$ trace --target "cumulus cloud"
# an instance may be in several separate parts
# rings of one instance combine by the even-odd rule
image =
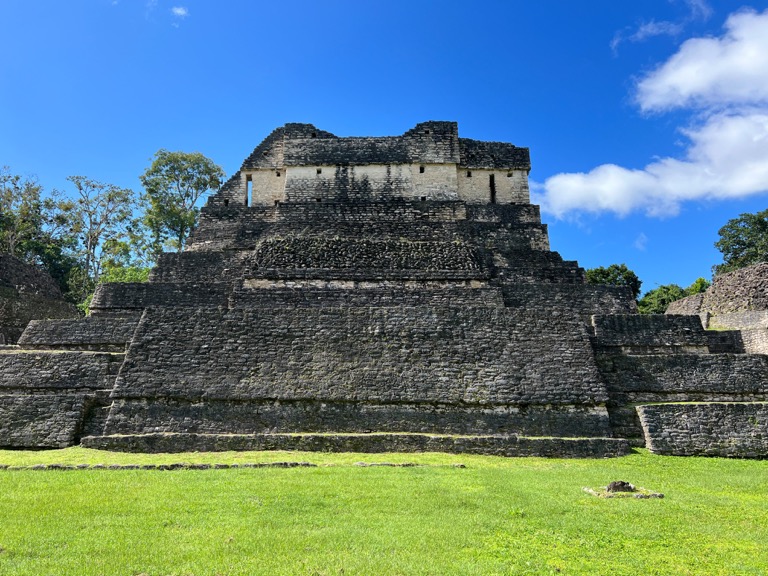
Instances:
[[[184,18],[188,16],[189,12],[187,8],[182,6],[175,6],[171,8],[171,12],[175,17],[180,18]]]
[[[662,110],[686,106],[708,106],[750,104],[768,104],[768,11],[759,14],[751,11],[730,15],[725,25],[726,32],[721,38],[694,38],[685,42],[674,56],[640,81],[638,85],[637,98],[641,108],[646,111]]]
[[[736,198],[768,191],[768,10],[762,13],[747,11],[731,15],[725,25],[725,33],[719,38],[696,38],[686,41],[673,56],[638,82],[636,98],[641,111],[660,111],[683,109],[691,113],[691,124],[679,130],[687,138],[687,147],[681,158],[660,158],[639,169],[632,169],[610,164],[601,165],[588,172],[560,174],[551,177],[539,186],[536,197],[544,210],[560,218],[577,213],[595,213],[610,212],[622,216],[638,211],[657,217],[675,215],[686,201]]]

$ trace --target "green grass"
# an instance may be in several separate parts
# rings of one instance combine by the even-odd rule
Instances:
[[[133,455],[74,449],[43,452],[0,452],[0,464],[23,466],[45,463],[71,464],[224,463],[302,461],[320,464],[315,468],[253,468],[167,471],[115,470],[54,471],[0,470],[0,574],[155,575],[297,574],[310,576],[364,574],[604,574],[608,575],[689,574],[768,574],[768,462],[654,456],[642,451],[623,458],[599,460],[513,459],[437,454],[393,454],[379,455],[270,452],[164,455]],[[582,492],[582,487],[598,487],[619,479],[666,494],[663,500],[599,499]],[[420,462],[420,467],[354,467],[359,462]]]

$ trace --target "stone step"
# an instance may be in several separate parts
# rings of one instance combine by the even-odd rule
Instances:
[[[466,453],[502,456],[531,456],[567,458],[585,457],[613,457],[627,454],[631,449],[626,439],[606,438],[577,438],[502,436],[493,435],[461,436],[405,433],[327,434],[164,434],[92,436],[82,438],[81,444],[88,448],[133,452],[166,453],[195,451],[266,450],[333,451],[379,453],[388,452],[433,452]]]

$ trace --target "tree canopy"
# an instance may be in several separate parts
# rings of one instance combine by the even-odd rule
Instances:
[[[599,267],[586,270],[586,279],[589,284],[599,284],[621,286],[625,286],[629,287],[635,300],[639,295],[642,282],[635,273],[623,264],[612,264],[607,267]]]
[[[755,213],[743,213],[737,218],[729,220],[718,232],[720,238],[714,245],[723,254],[723,263],[713,267],[714,274],[720,274],[730,272],[751,265],[768,261],[768,209]]]
[[[182,251],[189,233],[194,226],[199,212],[197,203],[205,193],[219,188],[225,175],[223,169],[200,153],[173,152],[162,149],[155,154],[151,166],[139,177],[145,189],[148,207],[146,212],[145,221],[152,235],[156,253],[166,247],[178,251]]]
[[[669,284],[660,286],[647,292],[638,302],[638,308],[641,314],[664,314],[670,303],[692,295],[704,292],[710,286],[710,282],[705,279],[700,277],[685,289],[676,284]]]

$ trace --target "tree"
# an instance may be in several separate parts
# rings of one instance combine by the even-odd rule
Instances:
[[[709,281],[702,277],[700,277],[693,282],[690,286],[685,289],[686,296],[688,296],[705,292],[710,286],[711,284]]]
[[[19,175],[11,174],[9,167],[5,166],[0,171],[0,251],[20,258],[26,261],[34,260],[34,254],[30,254],[33,241],[40,235],[43,227],[43,203],[41,197],[42,187],[33,178],[23,178]]]
[[[586,270],[586,275],[587,283],[592,284],[597,284],[623,286],[629,287],[635,300],[639,295],[642,282],[633,271],[628,268],[625,264],[611,264],[611,266],[594,268]]]
[[[666,285],[662,285],[646,293],[638,302],[638,308],[641,314],[664,314],[669,304],[686,296],[686,292],[683,288],[676,284],[670,284]]]
[[[155,248],[158,252],[165,245],[177,251],[182,251],[189,233],[196,223],[199,210],[197,203],[206,192],[218,189],[221,185],[225,174],[221,167],[200,153],[172,152],[162,149],[155,154],[152,165],[139,177],[145,189],[148,206],[145,221],[153,235]]]
[[[67,178],[75,187],[77,192],[76,200],[72,202],[68,212],[69,216],[68,226],[72,234],[78,238],[79,253],[82,271],[71,278],[70,289],[76,294],[79,301],[83,301],[94,290],[100,275],[104,259],[110,253],[108,249],[121,242],[128,232],[136,205],[136,200],[133,191],[79,176],[71,176]]]
[[[726,273],[741,268],[762,262],[768,261],[768,209],[755,213],[743,213],[737,218],[729,220],[718,232],[720,239],[715,243],[715,247],[723,254],[723,264],[714,266],[712,271],[716,274]]]
[[[72,253],[76,243],[75,238],[71,235],[66,224],[71,203],[63,200],[57,192],[46,194],[35,178],[25,178],[11,173],[10,168],[4,166],[0,171],[0,251],[11,254],[30,264],[44,266],[56,281],[63,292],[67,293],[69,279],[78,262]]]

